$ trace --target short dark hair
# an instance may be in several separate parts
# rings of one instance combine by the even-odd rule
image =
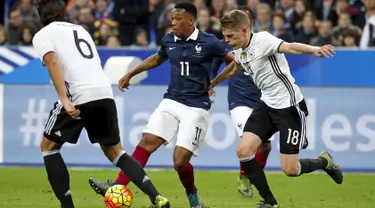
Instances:
[[[40,0],[38,4],[38,11],[40,19],[40,22],[45,26],[55,21],[66,21],[67,19],[64,2],[60,0]]]
[[[186,12],[190,14],[195,18],[197,17],[197,9],[196,7],[192,2],[188,1],[184,1],[177,3],[174,8],[177,9],[184,9],[185,11]]]

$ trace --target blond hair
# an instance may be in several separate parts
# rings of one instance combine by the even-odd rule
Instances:
[[[222,28],[224,28],[234,30],[240,29],[244,26],[248,28],[250,28],[250,21],[248,15],[244,11],[238,10],[234,10],[224,15],[220,20]]]

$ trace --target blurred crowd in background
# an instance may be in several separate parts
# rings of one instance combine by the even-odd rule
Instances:
[[[198,7],[198,14],[196,25],[200,30],[216,35],[219,39],[223,38],[220,27],[220,17],[239,6],[248,6],[253,12],[253,32],[267,31],[284,40],[290,42],[294,41],[316,45],[331,44],[335,46],[359,48],[375,47],[375,0],[191,0]],[[114,47],[127,46],[138,48],[154,47],[159,45],[163,36],[171,31],[171,12],[177,0],[65,0],[68,17],[69,21],[83,26],[89,31],[98,46]],[[4,19],[4,24],[0,26],[0,45],[31,45],[32,37],[40,28],[36,6],[37,0],[7,0],[7,13]]]

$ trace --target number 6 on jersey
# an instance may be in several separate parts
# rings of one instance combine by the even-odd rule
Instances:
[[[181,61],[180,63],[181,67],[181,75],[184,76],[184,75],[189,76],[189,62],[185,62]]]
[[[94,56],[92,48],[88,41],[82,38],[80,38],[79,39],[77,30],[73,30],[75,44],[79,52],[82,56],[84,58],[88,59],[92,59]],[[89,51],[89,54],[85,54],[82,49],[80,45],[80,43],[84,43],[87,47]]]

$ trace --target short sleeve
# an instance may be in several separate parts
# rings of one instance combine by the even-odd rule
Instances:
[[[283,41],[283,40],[278,38],[274,36],[268,32],[261,32],[264,34],[259,34],[261,38],[260,38],[261,40],[260,42],[262,53],[263,51],[264,55],[269,55],[277,53],[279,53],[279,48]]]
[[[50,52],[55,52],[53,41],[49,34],[44,30],[41,30],[35,35],[32,42],[33,42],[33,46],[35,50],[39,56],[42,62],[45,55]]]
[[[243,50],[240,48],[238,49],[237,49],[231,52],[234,54],[235,60],[234,59],[235,63],[240,64],[240,56]]]
[[[161,46],[158,52],[158,55],[163,59],[167,59],[168,57],[168,55],[166,49],[165,40],[166,36],[162,39],[161,44]]]
[[[228,48],[227,44],[225,42],[221,41],[214,36],[212,38],[212,47],[213,56],[220,59],[226,56],[227,56],[230,51]]]

